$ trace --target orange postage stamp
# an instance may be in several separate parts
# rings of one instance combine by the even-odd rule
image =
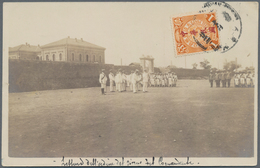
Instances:
[[[207,51],[215,51],[219,49],[220,49],[220,43],[219,39],[218,26],[216,18],[216,13],[214,12],[211,12],[207,13],[203,13],[194,15],[190,15],[178,17],[173,17],[171,18],[172,22],[173,31],[176,55],[179,56],[195,53]]]

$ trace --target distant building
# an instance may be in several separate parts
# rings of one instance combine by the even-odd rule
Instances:
[[[80,39],[74,39],[69,37],[43,46],[41,46],[42,51],[41,54],[42,56],[42,60],[49,61],[58,61],[77,62],[82,62],[101,63],[105,64],[105,48],[90,43],[85,41],[84,42],[82,38]]]
[[[22,44],[18,46],[14,47],[9,47],[9,58],[12,59],[24,59],[37,60],[41,59],[41,49],[39,45],[38,46],[34,46],[26,43],[27,44]]]
[[[134,62],[132,63],[130,63],[129,66],[141,66],[140,63]]]

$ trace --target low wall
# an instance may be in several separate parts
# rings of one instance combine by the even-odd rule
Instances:
[[[109,70],[114,68],[114,65],[110,64],[98,64],[82,63],[60,62],[39,61],[25,60],[13,60],[9,59],[9,92],[22,92],[42,90],[62,89],[77,88],[92,87],[100,85],[98,80],[101,69],[106,69],[106,74],[108,74]]]
[[[206,69],[191,69],[175,68],[171,68],[170,70],[176,73],[179,79],[194,79],[203,78],[203,79],[208,77],[210,72],[210,70]]]
[[[74,88],[78,88],[95,87],[100,86],[99,81],[99,75],[102,69],[106,69],[107,77],[111,68],[114,73],[120,68],[125,71],[126,74],[130,74],[131,70],[139,69],[141,72],[141,67],[129,66],[116,66],[112,64],[100,64],[86,63],[64,62],[41,61],[31,60],[23,60],[9,59],[9,92],[24,92],[42,90],[67,89]],[[200,70],[173,68],[175,69],[170,69],[177,74],[179,79],[192,78],[196,79],[199,77],[207,77],[209,73],[209,70]],[[158,68],[154,70],[160,70]]]

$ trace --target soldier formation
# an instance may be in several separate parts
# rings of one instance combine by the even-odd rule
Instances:
[[[177,76],[176,74],[172,72],[164,74],[161,73],[149,74],[146,69],[142,74],[137,68],[135,71],[131,71],[131,74],[127,75],[124,70],[119,69],[116,74],[116,75],[113,74],[113,70],[110,70],[109,76],[110,86],[110,92],[116,92],[114,91],[123,92],[127,91],[128,86],[133,93],[137,93],[142,88],[144,93],[148,91],[147,90],[148,86],[159,87],[176,87],[177,80]],[[106,70],[102,69],[102,72],[99,77],[99,81],[101,84],[101,91],[102,95],[105,95],[105,93],[107,78],[104,72]]]
[[[245,73],[247,72],[236,72],[234,76],[234,81],[235,87],[254,87],[255,83],[255,79],[254,74],[250,73],[252,72]]]
[[[177,75],[173,72],[167,72],[169,73],[161,74],[163,73],[158,73],[151,75],[150,84],[150,86],[157,87],[176,87],[177,81],[178,80]]]
[[[226,87],[230,87],[230,83],[232,78],[234,78],[234,83],[235,87],[254,87],[254,74],[251,74],[251,72],[245,73],[247,72],[236,72],[235,71],[235,75],[233,75],[234,73],[230,72],[232,71],[221,70],[217,70],[214,74],[211,69],[209,77],[210,86],[213,87],[213,84],[215,80],[216,86],[217,87],[221,87],[219,86]]]

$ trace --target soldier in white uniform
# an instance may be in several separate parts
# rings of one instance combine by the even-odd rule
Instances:
[[[121,68],[120,70],[119,68],[118,73],[116,77],[117,79],[118,91],[121,92],[122,92],[122,84],[123,80],[122,82],[122,77]]]
[[[139,81],[138,71],[140,70],[136,69],[135,73],[133,73],[132,78],[133,92],[133,93],[137,93],[137,85]]]
[[[138,70],[138,81],[139,81],[137,85],[137,88],[139,92],[142,86],[142,75]]]
[[[129,79],[130,87],[130,91],[133,91],[133,87],[132,80],[134,72],[132,69]]]
[[[142,73],[143,83],[143,92],[147,92],[147,90],[149,79],[149,73],[148,75],[147,70],[144,70],[143,75]]]
[[[112,74],[112,70],[110,70],[109,78],[110,82],[110,92],[114,92],[114,87],[115,77],[113,73]]]
[[[107,77],[106,76],[104,72],[105,72],[105,69],[102,69],[102,71],[100,75],[99,76],[99,81],[101,85],[101,91],[102,95],[105,95],[104,89],[106,86]]]
[[[172,73],[174,74],[173,77],[174,81],[173,86],[176,87],[178,78],[176,74],[177,73]]]
[[[123,69],[121,76],[122,78],[122,91],[126,91],[126,77]]]

